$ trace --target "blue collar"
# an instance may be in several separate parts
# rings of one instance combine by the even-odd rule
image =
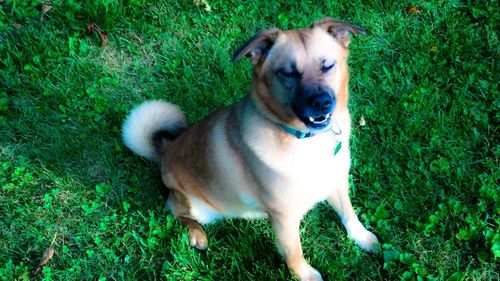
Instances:
[[[317,135],[315,134],[331,131],[337,136],[341,135],[342,132],[340,128],[333,120],[334,126],[330,128],[327,130],[316,132],[313,133],[312,131],[307,132],[301,131],[297,129],[292,128],[281,123],[276,123],[278,122],[270,121],[288,133],[294,136],[298,139],[302,139],[311,137]]]
[[[315,134],[312,132],[305,132],[292,128],[280,123],[278,123],[272,122],[274,123],[279,127],[288,133],[295,136],[298,139],[302,139],[314,136]]]
[[[305,132],[292,128],[280,123],[272,122],[276,125],[288,133],[295,136],[298,139],[302,139],[314,136],[316,134],[312,132]],[[340,128],[335,123],[335,129],[331,128],[327,130],[319,132],[318,133],[330,131],[335,135],[336,140],[336,144],[333,152],[333,156],[336,156],[337,154],[340,150],[342,146],[342,142],[339,138],[342,132]]]

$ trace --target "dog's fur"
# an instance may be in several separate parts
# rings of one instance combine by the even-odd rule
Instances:
[[[348,72],[347,61],[350,33],[365,33],[358,27],[329,17],[316,22],[309,28],[285,31],[275,29],[262,31],[240,48],[234,55],[234,61],[246,56],[254,63],[251,93],[236,104],[212,114],[205,120],[188,128],[184,117],[174,105],[159,101],[144,103],[133,111],[123,125],[123,138],[126,145],[138,154],[160,162],[162,179],[170,191],[167,204],[175,216],[188,227],[191,245],[199,249],[206,249],[208,241],[206,234],[200,225],[223,217],[268,218],[275,232],[278,246],[288,265],[301,280],[321,280],[321,275],[304,260],[299,235],[299,225],[302,218],[315,204],[326,199],[339,215],[348,233],[362,249],[375,252],[377,237],[362,226],[354,212],[349,198],[348,179],[350,164],[349,141],[351,122],[348,106]],[[302,138],[294,136],[298,132],[307,132],[310,136]]]

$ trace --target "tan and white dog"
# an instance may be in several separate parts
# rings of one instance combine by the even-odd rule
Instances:
[[[309,28],[284,31],[276,29],[262,31],[247,42],[234,54],[233,61],[248,56],[254,65],[251,92],[239,102],[212,114],[200,123],[188,127],[185,118],[175,105],[160,101],[146,102],[133,110],[123,124],[123,138],[125,145],[138,154],[160,163],[163,182],[170,190],[167,205],[176,217],[189,228],[190,245],[205,250],[209,241],[201,225],[224,217],[269,218],[276,235],[276,242],[288,265],[301,280],[321,280],[321,275],[304,260],[299,233],[301,218],[318,202],[327,200],[338,214],[349,235],[362,249],[376,251],[377,238],[360,223],[350,202],[348,180],[350,165],[349,139],[351,128],[351,121],[348,109],[348,69],[347,62],[350,33],[363,34],[363,30],[357,26],[330,18],[325,18],[316,22]]]

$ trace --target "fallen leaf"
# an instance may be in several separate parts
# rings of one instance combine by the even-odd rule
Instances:
[[[91,35],[94,31],[97,32],[101,40],[101,47],[105,46],[108,42],[108,35],[104,32],[103,32],[101,28],[99,28],[96,24],[92,23],[91,23],[87,25],[87,34]]]
[[[211,8],[209,4],[206,0],[194,0],[195,4],[198,6],[204,6],[204,9],[209,12],[211,11]]]
[[[12,24],[14,28],[19,29],[23,28],[22,27],[22,25],[18,23],[15,22]]]
[[[42,5],[41,12],[41,19],[45,19],[44,18],[47,14],[52,8],[52,5],[49,3],[45,3]]]
[[[98,33],[101,39],[101,47],[105,46],[107,44],[108,40],[108,35],[105,33],[99,30],[97,30]]]
[[[437,52],[438,51],[438,47],[436,46],[432,46],[431,51],[433,52]]]
[[[90,23],[89,25],[88,23],[87,30],[87,34],[89,34],[89,35],[93,33],[95,29],[95,25],[94,23]]]
[[[405,11],[409,13],[419,13],[423,11],[423,8],[418,6],[409,6],[405,8]]]
[[[55,249],[53,245],[51,245],[44,253],[36,269],[35,274],[36,276],[42,270],[43,266],[45,266],[48,262],[53,256]]]
[[[52,9],[52,5],[51,5],[47,3],[46,3],[42,5],[42,12],[45,14]]]
[[[359,123],[360,126],[365,126],[366,125],[366,121],[364,117],[365,116],[361,116]]]

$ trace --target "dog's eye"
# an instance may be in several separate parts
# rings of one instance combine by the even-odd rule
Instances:
[[[278,74],[283,77],[289,79],[296,79],[300,78],[301,74],[297,71],[289,71],[282,70],[278,71]]]
[[[335,65],[335,63],[334,63],[327,65],[323,65],[321,69],[321,70],[323,73],[327,73],[333,69]]]

